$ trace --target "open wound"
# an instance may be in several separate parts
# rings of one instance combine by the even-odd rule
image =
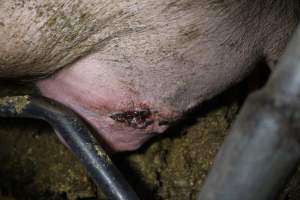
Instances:
[[[109,117],[116,121],[120,123],[125,123],[129,126],[135,128],[141,129],[145,128],[154,122],[150,119],[151,113],[152,112],[148,109],[143,109],[141,110],[136,110],[120,112],[115,112],[110,114]]]

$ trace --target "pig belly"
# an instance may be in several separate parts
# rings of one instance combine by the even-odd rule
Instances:
[[[135,29],[117,33],[112,37],[100,48],[70,64],[47,79],[41,80],[37,84],[43,95],[57,100],[78,112],[99,134],[99,139],[113,151],[124,151],[136,149],[152,136],[162,133],[173,123],[180,119],[184,113],[239,81],[247,74],[262,55],[260,32],[254,29],[250,29],[246,24],[237,31],[233,30],[234,24],[221,18],[216,17],[216,13],[206,9],[196,2],[197,8],[190,7],[186,10],[180,10],[176,5],[164,10],[164,7],[152,7],[160,3],[156,0],[154,4],[148,5],[134,14],[136,20],[128,19],[127,23]]]
[[[153,64],[144,60],[133,60],[129,62],[118,62],[116,57],[102,53],[95,53],[85,57],[68,66],[49,78],[39,81],[37,85],[43,95],[63,103],[77,112],[98,132],[99,140],[112,151],[125,151],[138,149],[146,141],[155,135],[162,133],[171,125],[182,117],[184,113],[228,87],[242,79],[251,69],[250,65],[256,63],[250,53],[249,59],[240,59],[238,55],[230,54],[215,51],[211,55],[207,54],[203,55],[196,54],[187,58],[178,55],[174,55]],[[223,65],[222,59],[228,60],[227,64]]]

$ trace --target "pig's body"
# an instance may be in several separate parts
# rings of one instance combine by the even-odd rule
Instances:
[[[40,80],[36,83],[44,95],[62,102],[75,110],[101,133],[100,139],[104,140],[111,148],[118,151],[136,149],[155,133],[162,133],[169,125],[195,106],[217,94],[243,78],[262,59],[272,62],[276,60],[285,46],[299,19],[300,6],[298,1],[272,0],[239,1],[235,0],[224,1],[218,0],[167,0],[163,1],[155,0],[109,1],[105,0],[69,1],[65,0],[29,1],[8,0],[0,3],[0,73],[0,77],[13,78],[43,76],[48,75],[59,69],[62,69],[48,78]]]

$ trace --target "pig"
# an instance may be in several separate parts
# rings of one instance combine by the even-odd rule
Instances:
[[[296,0],[166,0],[47,0],[43,1],[33,0],[6,0],[0,2],[0,78],[34,82],[41,94],[57,101],[69,107],[79,114],[98,134],[98,139],[112,151],[128,151],[137,149],[150,138],[163,132],[195,107],[206,101],[240,81],[252,71],[258,62],[265,61],[272,67],[285,47],[299,20],[300,14],[300,2]]]

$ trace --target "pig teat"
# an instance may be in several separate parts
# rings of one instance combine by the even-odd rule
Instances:
[[[43,95],[56,100],[71,108],[84,118],[97,132],[101,133],[99,140],[106,144],[111,151],[121,151],[134,150],[141,146],[147,140],[157,134],[162,133],[168,128],[170,124],[178,118],[180,114],[173,108],[158,101],[152,101],[145,97],[139,92],[134,91],[130,88],[125,87],[122,83],[118,82],[118,78],[108,69],[103,68],[96,62],[87,58],[80,61],[68,68],[64,69],[47,79],[41,80],[37,84]]]

